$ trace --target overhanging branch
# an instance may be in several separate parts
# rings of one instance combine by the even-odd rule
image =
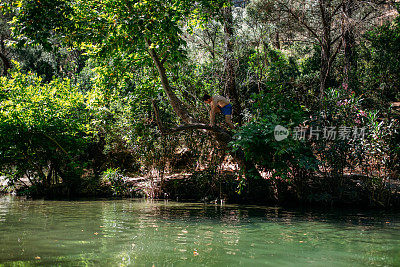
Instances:
[[[158,127],[162,134],[165,135],[183,131],[192,130],[202,130],[205,132],[210,132],[215,134],[219,136],[219,140],[224,140],[225,145],[226,144],[232,140],[232,134],[229,132],[220,127],[216,126],[212,126],[208,124],[198,123],[185,124],[171,128],[165,128],[163,124],[159,115],[159,110],[155,100],[152,100],[153,109],[154,113],[155,120]]]

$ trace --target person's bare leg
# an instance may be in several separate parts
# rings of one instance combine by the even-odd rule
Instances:
[[[235,127],[231,120],[231,115],[225,115],[225,120],[228,125],[231,129],[234,129]]]

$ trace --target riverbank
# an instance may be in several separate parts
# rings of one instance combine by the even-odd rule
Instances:
[[[2,194],[11,192],[17,195],[24,195],[30,198],[61,199],[92,198],[131,198],[168,199],[178,201],[191,201],[209,203],[218,203],[223,202],[228,203],[270,205],[291,206],[336,207],[369,207],[400,208],[400,181],[389,179],[380,186],[371,184],[371,178],[354,175],[348,175],[340,178],[336,177],[306,177],[290,180],[268,178],[242,182],[236,172],[230,171],[219,172],[217,174],[205,171],[191,173],[178,173],[166,175],[159,177],[134,177],[120,176],[117,184],[111,181],[95,183],[89,182],[85,185],[81,185],[81,190],[72,192],[62,184],[53,185],[44,190],[34,186],[26,187],[27,181],[23,181],[15,186],[15,191],[3,190]],[[3,177],[2,185],[4,189],[5,182]]]

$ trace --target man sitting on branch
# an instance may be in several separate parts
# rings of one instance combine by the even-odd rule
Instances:
[[[232,112],[232,106],[228,99],[222,96],[211,96],[207,94],[206,93],[203,97],[203,101],[211,106],[210,115],[210,120],[211,126],[215,126],[215,114],[220,112],[225,116],[225,120],[228,125],[231,129],[235,128],[231,120]]]

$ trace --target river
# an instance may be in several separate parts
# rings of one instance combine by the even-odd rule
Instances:
[[[35,265],[40,266],[201,266],[362,266],[370,265],[383,266],[400,266],[400,213],[392,212],[349,210],[303,210],[272,207],[183,203],[168,201],[124,200],[86,201],[60,201],[26,200],[10,196],[0,197],[0,265],[11,266]]]

